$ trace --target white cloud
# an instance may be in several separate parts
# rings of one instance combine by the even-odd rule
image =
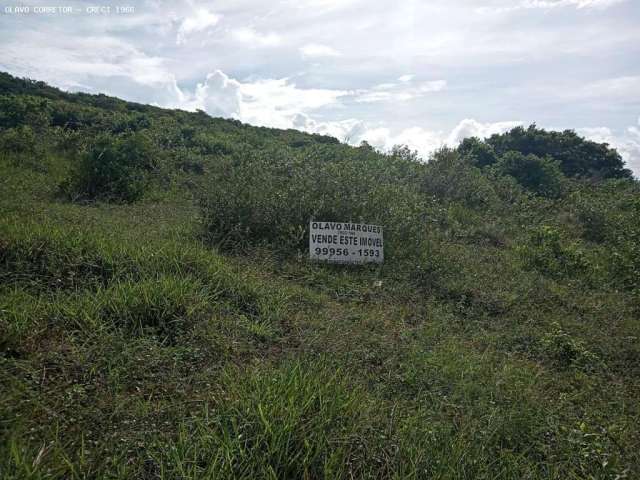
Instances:
[[[205,82],[197,86],[194,94],[184,102],[183,108],[192,109],[200,108],[212,115],[238,119],[251,124],[279,128],[303,128],[298,126],[301,116],[320,108],[335,105],[340,97],[347,95],[348,91],[327,89],[308,89],[300,88],[286,78],[280,79],[262,79],[251,82],[241,82],[228,76],[220,70],[207,75]]]
[[[241,114],[242,96],[240,82],[230,78],[219,70],[207,75],[205,82],[197,85],[195,93],[195,99],[191,100],[192,104],[192,109],[197,108],[201,109],[213,116],[239,119]]]
[[[401,76],[398,78],[398,81],[405,83],[411,81],[414,77],[416,75],[410,74],[406,74]]]
[[[272,32],[266,33],[257,32],[253,27],[242,27],[237,29],[233,30],[232,35],[234,39],[242,43],[244,43],[253,48],[260,47],[271,47],[280,45],[282,43],[282,39],[280,35]]]
[[[241,111],[242,116],[252,123],[284,128],[288,128],[294,115],[300,112],[304,113],[337,103],[338,98],[346,95],[347,91],[327,89],[302,89],[285,79],[267,79],[249,83],[241,83],[241,92],[243,96],[243,107]]]
[[[570,97],[586,98],[619,97],[632,97],[636,95],[640,92],[640,76],[625,76],[623,77],[616,77],[587,83],[583,86],[571,91],[567,92]]]
[[[525,0],[521,5],[525,8],[554,8],[568,6],[573,6],[579,9],[588,8],[593,8],[604,9],[623,2],[627,0]]]
[[[389,151],[394,145],[407,145],[410,149],[418,151],[421,156],[426,159],[433,151],[441,147],[445,144],[444,137],[441,131],[432,131],[419,127],[411,127],[402,130],[396,134],[391,134],[388,129],[384,128],[373,129],[367,132],[363,136],[364,139],[374,146],[384,151]]]
[[[379,84],[368,89],[350,90],[307,88],[300,88],[288,78],[272,79],[261,79],[243,82],[229,77],[222,71],[218,70],[208,74],[204,83],[198,85],[193,96],[186,98],[183,107],[189,109],[201,108],[213,115],[237,118],[248,123],[281,128],[303,128],[309,130],[325,127],[304,123],[300,126],[301,119],[297,115],[328,107],[344,107],[346,101],[351,100],[360,103],[374,102],[388,100],[401,101],[419,97],[429,93],[439,91],[447,86],[444,80],[431,81],[409,86],[392,83]],[[343,124],[338,123],[329,127],[340,135],[346,135]]]
[[[41,32],[31,32],[26,40],[9,42],[4,45],[5,53],[0,62],[1,69],[6,69],[20,76],[28,76],[32,78],[45,78],[50,82],[63,88],[74,90],[93,90],[114,95],[119,95],[139,101],[158,102],[170,104],[183,100],[174,75],[168,68],[164,59],[160,57],[148,55],[134,46],[116,37],[104,36],[88,36],[82,39],[83,49],[74,49],[77,40],[73,37],[62,34],[54,36],[47,35]],[[144,97],[136,95],[145,92]]]
[[[392,93],[387,91],[365,90],[361,90],[359,95],[355,98],[357,102],[370,103],[382,101],[387,101],[392,99],[393,95]]]
[[[417,126],[402,129],[395,133],[385,126],[370,127],[363,122],[356,123],[353,119],[350,123],[342,123],[350,128],[349,143],[356,145],[362,141],[366,141],[373,146],[383,151],[390,151],[395,145],[405,145],[418,152],[423,159],[427,159],[432,152],[444,146],[456,147],[465,137],[475,136],[485,138],[495,133],[502,133],[523,123],[512,121],[508,122],[482,123],[472,119],[464,119],[448,133],[438,130],[431,130]]]
[[[379,84],[369,89],[361,89],[354,92],[354,97],[356,102],[369,103],[384,101],[405,101],[421,97],[429,93],[438,92],[446,89],[448,83],[444,80],[426,81],[416,85],[409,85],[407,80],[401,84],[389,83]]]
[[[289,0],[292,6],[302,9],[313,9],[322,12],[326,12],[346,8],[361,1],[362,0]]]
[[[311,133],[315,133],[332,136],[344,142],[354,145],[360,144],[367,129],[366,123],[356,119],[350,119],[335,121],[318,122],[314,120],[307,115],[303,114],[297,114],[294,118],[293,127]]]
[[[196,32],[201,32],[213,26],[217,25],[220,20],[220,16],[204,8],[200,8],[193,12],[193,14],[187,17],[182,20],[177,32],[176,43],[179,45],[185,43],[187,36]]]
[[[434,81],[425,82],[417,86],[417,90],[424,93],[435,92],[443,90],[446,88],[447,84],[446,80],[438,80]]]
[[[353,118],[342,120],[319,121],[314,118],[314,112],[319,109],[340,105],[341,100],[353,96],[355,92],[344,90],[318,89],[306,89],[298,87],[287,79],[264,79],[251,82],[242,82],[230,77],[220,70],[208,74],[205,81],[197,86],[193,95],[183,94],[185,100],[182,107],[190,110],[203,109],[211,115],[237,119],[252,124],[280,128],[294,128],[312,133],[329,135],[356,146],[364,141],[383,151],[388,151],[395,145],[406,145],[419,152],[425,159],[434,150],[464,134],[479,135],[503,131],[516,122],[506,122],[495,124],[482,124],[473,120],[464,120],[448,136],[439,131],[432,131],[416,126],[402,129],[394,133],[391,129],[383,125],[370,125],[363,121]],[[371,88],[368,92],[395,90],[397,84],[380,84]],[[417,89],[428,90],[422,83]]]
[[[300,48],[300,51],[303,56],[308,58],[321,57],[336,57],[341,55],[341,53],[333,48],[326,45],[314,43],[309,43]]]
[[[493,4],[477,7],[476,11],[480,13],[497,13],[499,14],[512,12],[524,9],[542,9],[546,10],[555,9],[563,7],[573,7],[577,9],[594,9],[603,10],[615,5],[629,0],[521,0],[518,4],[512,1],[504,2],[497,2]]]
[[[318,122],[305,115],[300,115],[295,118],[293,127],[311,133],[315,133],[332,136],[342,141],[356,146],[364,141],[381,151],[389,151],[396,145],[406,145],[413,150],[417,150],[424,159],[428,158],[429,154],[445,144],[445,136],[440,132],[435,132],[419,127],[410,127],[395,133],[385,126],[372,126],[360,120],[351,118],[347,120]]]
[[[447,144],[454,146],[461,142],[464,138],[473,137],[485,138],[497,133],[503,133],[517,126],[520,126],[524,123],[520,121],[508,121],[489,123],[482,123],[468,118],[461,121],[452,131],[447,138]]]

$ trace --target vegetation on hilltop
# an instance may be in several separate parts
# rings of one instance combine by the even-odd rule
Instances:
[[[249,478],[633,478],[640,469],[640,187],[613,148],[583,139],[571,131],[549,132],[534,125],[438,151],[426,163],[404,146],[382,154],[366,144],[353,148],[331,137],[251,126],[205,115],[136,104],[101,95],[74,94],[0,73],[0,478]],[[309,218],[382,224],[386,230],[384,266],[338,266],[309,263],[306,248]]]

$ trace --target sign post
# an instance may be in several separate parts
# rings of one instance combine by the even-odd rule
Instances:
[[[366,263],[383,263],[384,258],[383,241],[383,230],[381,226],[346,222],[328,222],[311,220],[309,227],[309,247],[310,259],[335,263],[361,264]]]

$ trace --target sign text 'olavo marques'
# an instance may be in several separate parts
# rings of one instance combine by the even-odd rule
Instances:
[[[381,226],[346,222],[328,222],[311,220],[309,231],[309,247],[311,259],[339,263],[382,263],[384,258],[383,247],[383,230]]]

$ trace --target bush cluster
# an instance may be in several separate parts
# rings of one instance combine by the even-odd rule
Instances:
[[[304,247],[310,220],[333,221],[349,221],[383,225],[390,256],[399,254],[400,242],[411,246],[420,245],[420,231],[424,226],[426,198],[420,194],[418,182],[413,179],[411,172],[420,169],[420,165],[401,158],[383,158],[374,152],[342,149],[343,156],[333,157],[334,152],[321,146],[301,153],[292,149],[253,153],[248,152],[230,158],[203,196],[202,203],[207,235],[212,242],[224,249],[234,249],[267,244],[283,251],[295,251]]]
[[[131,202],[140,198],[143,194],[146,181],[146,173],[155,167],[157,160],[157,155],[152,144],[144,134],[139,133],[116,137],[106,134],[97,136],[86,152],[82,154],[80,160],[73,170],[71,176],[63,185],[63,191],[71,198],[75,200],[101,200],[117,202]]]
[[[568,241],[557,228],[545,225],[532,230],[528,243],[518,247],[518,251],[526,268],[534,269],[546,275],[557,278],[577,278],[582,276],[588,269],[590,265],[584,251],[577,242]]]

